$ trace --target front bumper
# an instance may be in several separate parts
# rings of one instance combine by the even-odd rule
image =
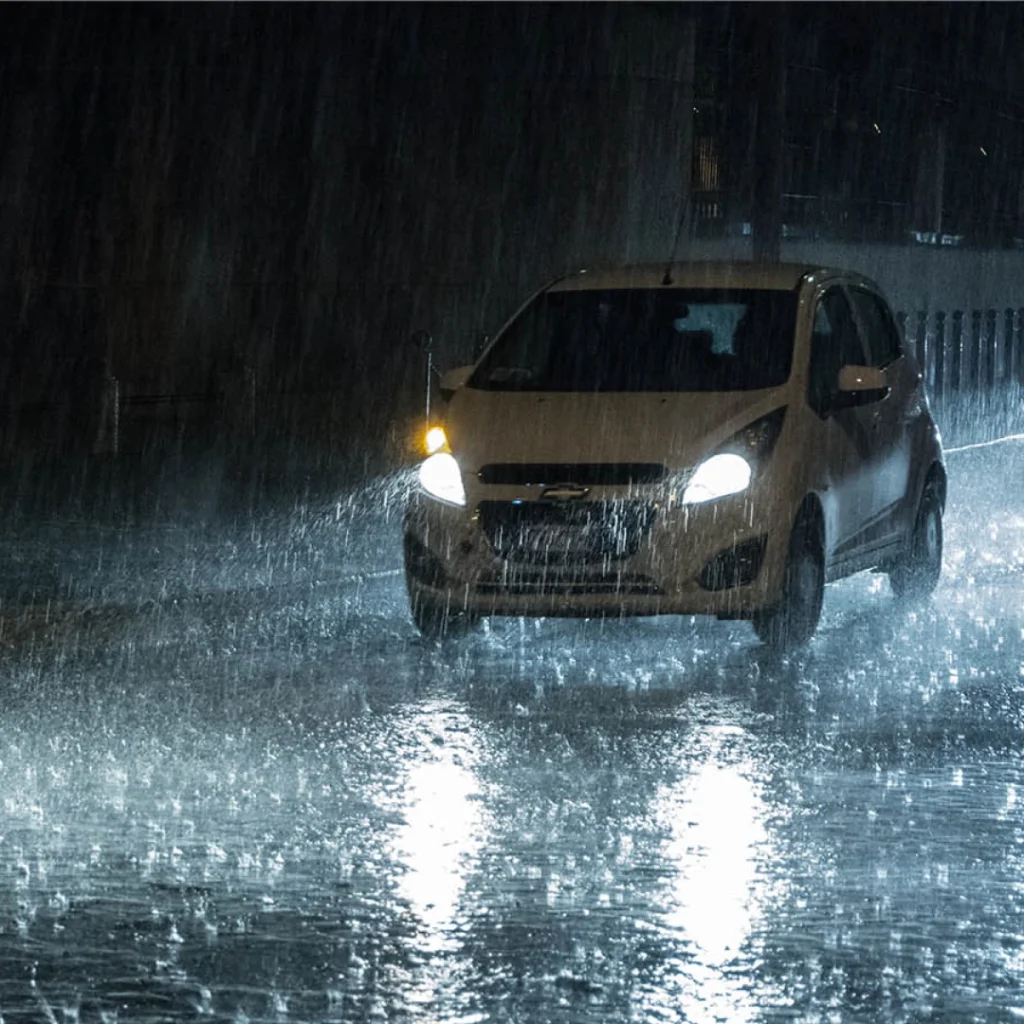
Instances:
[[[791,516],[787,509],[755,491],[703,504],[673,507],[635,494],[628,498],[608,497],[559,504],[537,501],[485,500],[463,509],[448,506],[420,493],[413,496],[406,512],[404,548],[407,582],[412,600],[428,600],[481,615],[564,616],[703,614],[740,619],[776,603],[781,587]]]

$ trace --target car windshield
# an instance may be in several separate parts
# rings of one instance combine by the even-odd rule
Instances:
[[[750,390],[779,386],[789,377],[797,301],[793,291],[738,289],[616,289],[544,292],[506,328],[472,375],[469,387],[490,390],[636,392],[696,392]]]

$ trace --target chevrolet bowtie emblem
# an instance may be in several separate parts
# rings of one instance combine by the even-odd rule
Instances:
[[[565,483],[546,488],[541,493],[541,500],[565,501],[584,499],[590,492],[590,488],[569,483]]]

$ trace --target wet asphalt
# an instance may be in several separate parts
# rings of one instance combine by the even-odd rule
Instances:
[[[9,516],[0,545],[6,571],[0,590],[0,1015],[3,1021],[1016,1021],[1024,1014],[1024,444],[951,454],[944,578],[931,604],[914,612],[896,605],[884,577],[864,574],[828,589],[821,632],[802,655],[779,661],[758,644],[747,624],[673,618],[616,621],[492,620],[464,641],[437,646],[419,640],[408,617],[400,571],[401,480],[383,480],[348,495],[227,509],[187,486],[131,515],[57,511]]]

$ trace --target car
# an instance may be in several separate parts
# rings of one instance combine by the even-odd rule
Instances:
[[[939,430],[930,412],[923,376],[877,284],[854,272],[807,265],[692,262],[583,271],[562,277],[532,296],[492,341],[475,364],[449,371],[442,379],[445,415],[430,425],[414,491],[404,515],[404,566],[412,617],[421,634],[433,638],[455,635],[485,617],[704,615],[749,620],[762,641],[783,652],[804,646],[818,627],[825,584],[864,570],[885,571],[898,598],[919,600],[931,594],[940,577],[947,478]]]

